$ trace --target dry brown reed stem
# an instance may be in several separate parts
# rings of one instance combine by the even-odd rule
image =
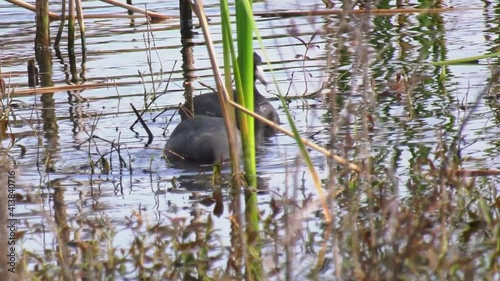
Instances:
[[[26,75],[26,71],[10,71],[8,72],[0,73],[0,78],[4,77],[8,78],[13,77],[24,76]]]
[[[435,13],[453,11],[462,10],[455,8],[411,8],[407,9],[358,9],[349,11],[349,13],[356,14],[363,14],[367,13],[381,15],[405,14],[412,13]],[[330,9],[319,9],[321,10],[301,11],[290,11],[262,12],[258,12],[254,13],[255,16],[268,17],[285,17],[308,16],[333,15],[338,15],[347,13],[343,10],[337,9],[336,10]],[[467,10],[471,10],[468,7]]]
[[[307,140],[308,139],[301,138],[302,143],[307,146],[315,150],[336,161],[341,164],[346,166],[352,170],[359,172],[361,171],[357,165],[350,163],[345,159],[332,153],[328,150],[314,143]],[[233,101],[227,100],[228,103],[244,113],[248,114],[276,130],[277,130],[293,138],[294,136],[292,132],[257,114],[247,109]]]
[[[88,15],[83,15],[83,19],[100,19],[119,18],[144,18],[144,15],[138,15],[140,14],[135,15],[121,14],[86,14]],[[62,17],[58,15],[57,17],[53,18],[49,16],[51,21],[61,20],[63,18]],[[65,19],[66,19],[70,18],[66,14]],[[174,16],[168,16],[171,18],[177,18]]]
[[[487,170],[461,169],[459,169],[455,171],[455,173],[456,175],[462,177],[469,177],[488,176],[496,176],[500,175],[500,170],[489,169]]]
[[[36,8],[35,6],[20,0],[6,0],[6,1],[15,5],[29,10],[33,12],[36,12]],[[49,16],[50,20],[60,19],[60,16],[54,13],[49,12]]]
[[[9,94],[14,96],[15,95],[41,94],[51,93],[63,91],[93,89],[105,87],[112,87],[129,85],[142,84],[139,82],[111,82],[109,83],[92,83],[76,85],[64,85],[47,87],[31,88],[20,90],[13,89]]]
[[[140,13],[152,17],[150,18],[159,19],[168,19],[175,18],[172,16],[168,16],[153,12],[142,9],[123,3],[113,0],[101,0],[101,1],[106,3],[124,8],[134,12]]]
[[[131,10],[138,13],[145,14],[155,19],[167,19],[178,18],[178,16],[173,16],[165,15],[149,11],[146,11],[142,9],[122,3],[110,0],[101,0],[113,5],[122,7]],[[145,16],[143,15],[131,15],[133,16],[128,15],[108,14],[96,14],[92,15],[86,15],[82,18],[88,19],[99,18],[140,18]],[[29,10],[35,12],[36,10],[35,6],[20,0],[6,0],[6,1],[15,5]],[[51,21],[60,20],[63,18],[59,15],[51,12],[49,12],[49,17]],[[65,16],[66,20],[69,16]]]

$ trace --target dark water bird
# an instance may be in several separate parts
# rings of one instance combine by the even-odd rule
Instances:
[[[223,118],[203,115],[197,115],[183,121],[177,126],[171,134],[165,146],[165,150],[167,157],[171,160],[180,160],[198,163],[213,163],[230,159],[229,146],[224,120]],[[236,133],[237,136],[238,148],[241,154],[241,141],[238,129]]]
[[[230,156],[226,129],[218,99],[217,93],[207,93],[193,98],[194,116],[189,118],[185,111],[181,110],[181,117],[183,121],[175,128],[165,146],[165,151],[169,159],[174,160],[183,160],[184,162],[199,163],[210,163],[228,160]],[[280,122],[277,112],[265,97],[260,94],[255,86],[255,82],[257,79],[266,84],[261,67],[262,61],[261,57],[254,53],[254,107],[256,113],[278,124]],[[255,128],[257,138],[274,134],[274,130],[270,127],[256,121]],[[239,132],[237,129],[237,143],[240,154],[241,152],[241,141]]]
[[[254,112],[277,124],[280,124],[279,116],[274,108],[264,96],[260,93],[255,85],[256,80],[258,80],[265,85],[268,85],[264,77],[261,67],[262,63],[262,59],[258,54],[254,52]],[[186,120],[191,116],[201,115],[219,117],[223,117],[218,99],[218,94],[215,92],[199,95],[193,98],[193,105],[194,111],[192,114],[188,114],[185,110],[180,110],[180,113],[182,120]],[[272,128],[262,123],[255,120],[255,131],[257,136],[262,135],[267,137],[275,134],[275,130]],[[234,98],[237,98],[236,94]],[[236,111],[238,115],[238,110],[236,110]]]

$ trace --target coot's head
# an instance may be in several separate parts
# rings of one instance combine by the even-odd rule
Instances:
[[[262,68],[262,66],[263,62],[261,57],[255,52],[254,53],[254,80],[259,80],[263,85],[267,86],[268,83],[267,82],[265,78],[264,72]]]
[[[280,120],[278,114],[274,108],[271,104],[265,97],[261,95],[255,86],[254,91],[255,100],[254,98],[254,109],[256,113],[269,120],[277,124],[280,124]],[[262,58],[254,51],[254,79],[261,81],[262,84],[267,85],[267,81],[265,80],[263,71],[261,67],[263,63]],[[256,135],[257,139],[261,139],[261,136],[268,137],[276,134],[276,132],[273,128],[266,125],[258,121],[255,121],[255,127]]]

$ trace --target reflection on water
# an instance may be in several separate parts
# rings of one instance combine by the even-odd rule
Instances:
[[[27,235],[22,246],[37,252],[50,248],[69,258],[74,248],[56,248],[56,242],[67,245],[73,237],[55,237],[49,218],[54,218],[57,225],[76,229],[80,220],[102,218],[123,229],[139,211],[145,220],[156,221],[178,218],[193,219],[211,214],[218,199],[211,187],[211,167],[194,168],[168,164],[162,157],[162,149],[170,133],[181,120],[175,108],[184,101],[184,91],[189,89],[195,95],[209,91],[204,85],[214,86],[203,37],[195,32],[190,48],[182,48],[178,21],[171,20],[147,26],[144,19],[136,18],[133,24],[128,19],[102,19],[86,20],[87,38],[87,58],[83,60],[78,45],[72,57],[62,45],[60,54],[53,51],[40,55],[37,60],[45,59],[47,63],[40,71],[42,85],[80,83],[117,82],[117,87],[89,89],[78,92],[56,92],[51,94],[16,96],[10,124],[15,144],[8,152],[20,171],[18,192],[37,198],[37,202],[19,201],[17,208],[22,230],[37,229],[39,233]],[[467,168],[500,168],[498,141],[500,116],[498,102],[484,97],[483,92],[499,63],[498,59],[480,60],[478,64],[449,66],[445,69],[431,66],[430,62],[488,53],[499,48],[498,35],[500,16],[489,3],[477,1],[478,10],[432,14],[407,14],[372,16],[309,16],[289,18],[256,18],[276,84],[260,89],[278,111],[281,121],[287,120],[281,104],[273,94],[279,92],[286,96],[292,119],[303,136],[347,158],[359,161],[369,159],[373,164],[394,171],[395,200],[420,196],[412,171],[414,164],[432,157],[441,144],[452,144],[468,110],[477,102],[460,141],[461,165]],[[292,139],[280,134],[264,142],[258,153],[259,188],[263,216],[270,218],[282,209],[280,203],[290,197],[307,202],[316,196],[312,179],[300,159],[298,149]],[[26,65],[35,55],[33,46],[34,28],[33,13],[6,2],[0,2],[0,62],[3,80],[12,88],[27,88]],[[320,1],[266,1],[253,4],[256,11],[291,9],[311,10],[325,5]],[[331,164],[318,153],[311,150],[312,160],[325,184],[339,186],[348,185],[349,178],[331,178]],[[230,237],[229,190],[223,189],[223,209],[213,224],[226,245]],[[316,208],[303,227],[309,236],[295,239],[316,244],[324,227]],[[128,129],[136,118],[130,107],[130,102],[140,109],[149,106],[143,117],[155,137],[151,146],[145,147],[148,135],[140,128]],[[206,1],[219,60],[222,50],[217,1]],[[166,14],[177,14],[177,1],[133,1],[138,6],[146,4],[149,9]],[[115,13],[118,9],[97,1],[84,1],[85,13]],[[124,248],[138,231],[134,229],[119,233],[113,243]],[[274,225],[267,220],[269,230],[273,228],[277,236],[283,235],[283,225]],[[311,265],[309,250],[295,249],[304,256],[304,264]],[[497,80],[486,95],[495,96],[500,93]],[[367,138],[357,138],[357,132],[369,126]],[[339,199],[343,207],[349,204],[351,193]],[[94,237],[91,229],[82,229],[82,237]],[[55,34],[58,23],[53,21],[50,33]],[[4,139],[1,144],[7,148],[13,139]],[[187,55],[192,65],[179,63]],[[455,6],[469,7],[470,3],[455,2]],[[348,216],[348,210],[339,210],[339,216]],[[304,278],[302,266],[295,273]],[[368,145],[365,151],[351,149]],[[120,145],[120,152],[112,149],[114,144]],[[213,263],[222,267],[222,258]],[[227,167],[223,172],[228,178],[230,173]],[[143,39],[154,38],[150,45]],[[154,120],[158,113],[166,108],[165,112]],[[135,82],[123,86],[119,82]],[[373,171],[383,175],[388,171]],[[57,13],[58,5],[51,3]],[[325,268],[330,275],[334,269]]]

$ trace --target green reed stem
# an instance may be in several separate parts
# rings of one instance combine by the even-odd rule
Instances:
[[[246,241],[247,249],[245,257],[245,280],[261,280],[263,276],[263,269],[261,255],[261,245],[259,221],[258,201],[256,190],[257,185],[255,153],[255,142],[254,121],[253,117],[243,114],[239,114],[239,118],[242,138],[244,157],[245,169],[248,186],[245,193]],[[254,73],[253,50],[253,31],[254,23],[251,0],[236,0],[236,17],[238,56],[239,60],[235,68],[235,77],[238,97],[238,101],[246,108],[252,111],[254,110]]]
[[[221,19],[223,46],[224,68],[224,80],[226,89],[230,100],[234,100],[233,88],[232,87],[231,62],[234,61],[235,53],[233,43],[233,39],[231,30],[230,19],[230,15],[227,0],[220,0],[221,14]],[[234,111],[235,113],[233,106],[228,108],[232,120],[235,120],[234,115]]]
[[[235,77],[238,96],[238,101],[247,108],[254,111],[254,92],[253,47],[253,19],[251,7],[251,0],[236,0],[236,22],[237,32],[238,60],[239,72],[235,71]],[[240,125],[246,121],[248,133],[242,130],[242,138],[244,157],[245,169],[248,185],[251,187],[256,187],[255,143],[254,120],[251,116],[240,114]]]

